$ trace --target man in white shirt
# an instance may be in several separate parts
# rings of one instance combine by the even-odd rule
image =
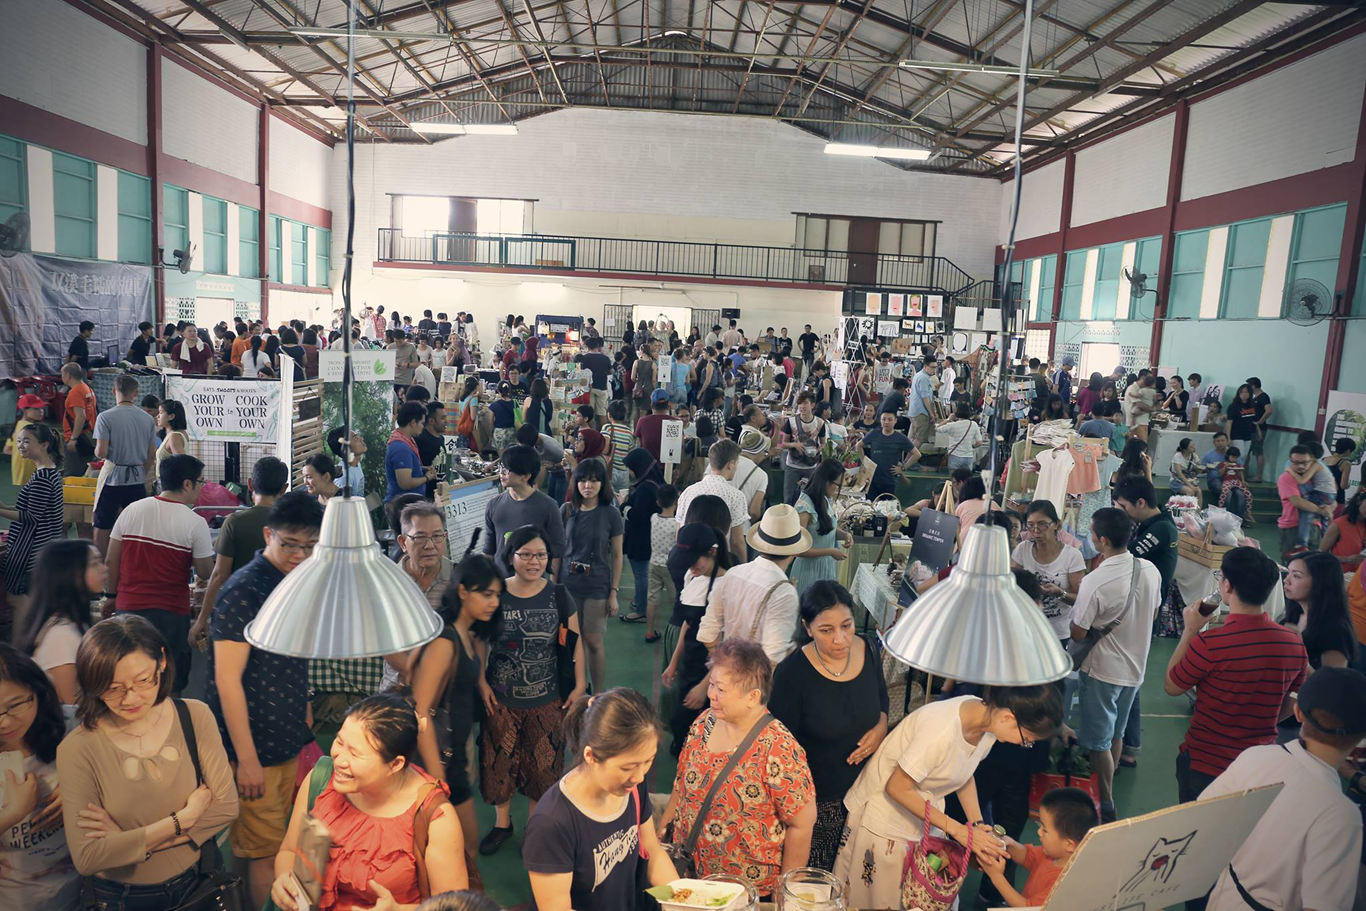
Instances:
[[[1293,713],[1302,724],[1300,739],[1287,745],[1271,744],[1249,747],[1199,795],[1204,800],[1278,782],[1285,785],[1240,847],[1210,893],[1207,906],[1210,911],[1237,911],[1253,907],[1317,910],[1352,908],[1356,899],[1363,840],[1362,812],[1342,791],[1338,770],[1366,731],[1366,677],[1353,669],[1323,666],[1304,682]],[[1361,772],[1356,773],[1351,787],[1361,790]]]
[[[939,374],[940,384],[938,390],[940,399],[946,404],[950,402],[956,377],[956,363],[952,357],[947,357],[942,360],[943,365]]]
[[[744,526],[744,532],[748,534],[751,521],[757,521],[762,515],[769,481],[767,472],[759,462],[768,450],[769,440],[762,432],[751,428],[747,428],[741,431],[739,442],[741,453],[745,458],[740,459],[735,474],[730,483],[743,494],[748,505],[748,519]]]
[[[702,479],[684,489],[678,501],[676,516],[677,523],[681,528],[685,523],[689,506],[697,496],[705,494],[717,496],[725,502],[730,510],[731,522],[729,533],[729,546],[733,555],[739,557],[745,555],[745,529],[750,519],[749,502],[741,491],[732,484],[740,462],[740,446],[732,440],[720,439],[708,449],[708,464],[706,472]]]
[[[729,321],[729,327],[722,337],[722,341],[727,352],[740,346],[743,339],[743,335],[737,328],[737,321],[733,319]]]
[[[706,612],[698,627],[698,641],[710,648],[725,637],[747,638],[758,642],[775,666],[794,650],[798,619],[798,592],[786,575],[792,561],[811,547],[811,534],[801,527],[795,508],[783,503],[769,508],[758,525],[747,535],[748,545],[759,553],[753,561],[733,568],[713,585]]]
[[[1127,549],[1132,524],[1127,514],[1114,507],[1098,509],[1091,521],[1091,539],[1104,558],[1099,566],[1081,580],[1072,612],[1071,629],[1073,641],[1080,642],[1097,633],[1103,634],[1081,665],[1080,723],[1076,733],[1081,746],[1089,752],[1091,767],[1099,779],[1102,823],[1116,820],[1112,783],[1123,745],[1123,735],[1132,703],[1143,678],[1151,640],[1153,620],[1160,602],[1161,576],[1154,564],[1140,558],[1136,561]]]

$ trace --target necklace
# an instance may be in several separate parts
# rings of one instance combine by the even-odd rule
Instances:
[[[828,666],[821,655],[820,649],[813,642],[813,650],[822,668],[835,677],[841,677],[848,671],[852,661],[852,648],[846,658],[845,666],[837,672]]]

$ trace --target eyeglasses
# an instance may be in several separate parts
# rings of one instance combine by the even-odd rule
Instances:
[[[1027,737],[1017,720],[1017,728],[1020,738],[1020,746],[1027,749],[1031,748],[1035,745],[1035,741],[1028,737]]]
[[[438,546],[447,539],[446,534],[442,533],[431,534],[403,535],[408,541],[419,547],[432,546]]]
[[[518,557],[524,561],[530,563],[539,563],[547,561],[549,557],[548,552],[542,552],[536,553],[521,551],[516,551],[513,556]]]
[[[1050,529],[1054,526],[1052,522],[1030,522],[1025,524],[1026,529],[1033,531],[1045,531]]]
[[[107,703],[121,701],[129,692],[136,693],[144,693],[159,686],[162,671],[158,670],[149,677],[140,679],[125,687],[116,685],[108,687],[101,696],[101,699]]]
[[[4,711],[0,711],[0,720],[13,716],[16,716],[34,705],[36,701],[36,695],[30,694],[29,696],[10,706],[10,708]]]
[[[307,556],[311,555],[316,546],[316,541],[300,544],[287,542],[282,539],[277,539],[279,548],[286,553]]]

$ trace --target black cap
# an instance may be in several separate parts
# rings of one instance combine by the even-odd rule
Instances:
[[[1307,724],[1330,735],[1343,736],[1366,734],[1366,675],[1353,669],[1341,667],[1322,667],[1308,677],[1298,693],[1298,704]],[[1313,717],[1315,710],[1331,715],[1340,723],[1340,727],[1326,728]]]
[[[676,542],[667,559],[667,568],[670,575],[674,580],[680,580],[688,569],[701,557],[714,547],[719,547],[717,532],[712,527],[703,523],[694,522],[683,526],[679,530]]]

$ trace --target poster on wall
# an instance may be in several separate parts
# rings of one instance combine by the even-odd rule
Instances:
[[[1352,440],[1354,448],[1348,459],[1350,466],[1349,476],[1344,477],[1343,487],[1349,497],[1354,496],[1362,484],[1363,472],[1363,455],[1366,451],[1366,393],[1332,390],[1328,394],[1323,441],[1325,452],[1333,452],[1337,441],[1343,439]]]
[[[383,498],[386,485],[384,466],[385,448],[379,441],[387,441],[393,428],[393,419],[395,352],[391,350],[353,350],[351,354],[354,378],[351,427],[369,446],[360,458],[366,493],[376,492]],[[342,425],[342,378],[344,355],[342,351],[324,350],[319,355],[320,377],[323,382],[323,435]]]
[[[847,393],[847,389],[849,373],[849,366],[848,362],[842,360],[838,360],[830,363],[831,377],[835,385],[840,391],[842,395]]]
[[[922,296],[918,295],[911,295],[908,304],[907,315],[913,317],[918,317],[923,315],[922,306]]]
[[[185,403],[188,423],[187,432],[191,440],[245,443],[257,442],[275,445],[278,441],[281,405],[281,383],[277,380],[244,381],[182,374],[166,377],[166,397]]]
[[[957,306],[954,312],[954,329],[976,330],[978,323],[978,312],[976,307]]]
[[[900,334],[900,323],[896,320],[878,320],[877,334],[881,337],[894,337]]]
[[[943,317],[943,297],[940,295],[930,295],[926,297],[926,316],[932,318],[939,319]]]
[[[901,294],[889,294],[887,301],[887,316],[902,316],[904,308],[904,300],[905,296]]]
[[[458,561],[463,557],[477,529],[483,529],[486,506],[502,492],[497,477],[491,477],[454,486],[448,489],[448,498],[441,503],[445,517],[447,540],[447,553]]]
[[[901,327],[903,331],[914,331],[915,327],[916,321],[911,319],[903,319],[901,322]]]
[[[866,304],[865,313],[872,315],[881,315],[882,309],[882,295],[879,293],[870,293],[866,295]]]

